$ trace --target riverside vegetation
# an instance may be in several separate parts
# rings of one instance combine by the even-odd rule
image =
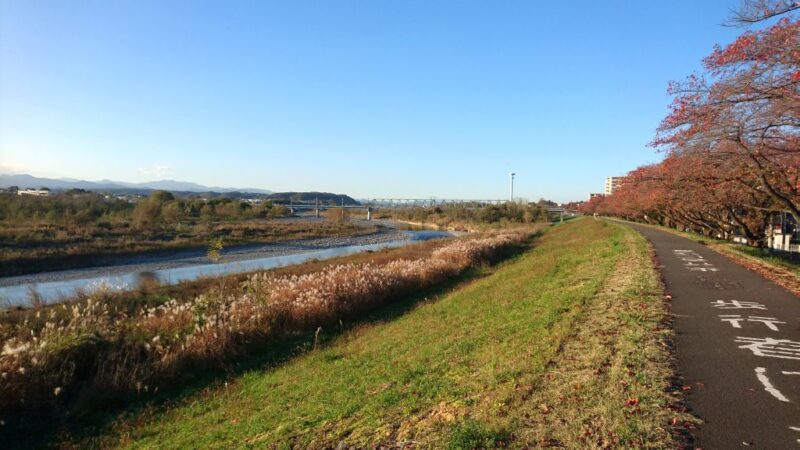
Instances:
[[[251,297],[293,306],[281,316],[309,326],[309,305],[331,305],[366,314],[360,324],[332,334],[328,327],[316,335],[314,349],[281,361],[250,365],[200,390],[190,390],[168,402],[132,409],[113,418],[104,418],[81,432],[61,435],[56,441],[62,447],[201,448],[211,447],[274,448],[507,448],[554,447],[577,448],[674,448],[682,446],[681,434],[695,423],[681,405],[681,388],[672,382],[670,333],[662,288],[645,239],[628,228],[586,218],[551,228],[531,243],[516,236],[481,238],[485,242],[522,242],[528,250],[497,266],[478,266],[454,289],[413,295],[411,290],[402,292],[397,301],[368,313],[352,299],[329,302],[341,288],[324,289],[310,297],[289,295],[297,285],[305,292],[321,289],[312,280],[334,278],[333,286],[351,286],[345,292],[360,292],[383,277],[350,272],[352,267],[337,267],[314,276],[280,279],[256,276],[246,282]],[[477,241],[447,245],[423,262],[403,264],[391,272],[418,277],[420,267],[437,267],[428,278],[434,284],[443,267],[462,266],[496,253]],[[215,349],[231,334],[213,325],[193,345]],[[147,355],[159,352],[163,336],[154,344],[148,334],[139,345],[150,344]],[[228,323],[234,309],[227,306],[222,323]],[[327,307],[321,308],[324,317],[335,319]],[[237,299],[249,308],[253,300]]]
[[[134,203],[124,199],[106,197],[92,192],[74,190],[46,197],[0,194],[0,277],[47,270],[55,270],[90,265],[97,262],[98,256],[121,255],[188,248],[204,248],[211,242],[222,239],[226,245],[352,235],[377,231],[375,227],[360,227],[340,221],[317,222],[311,223],[278,219],[290,215],[287,207],[270,201],[254,204],[226,197],[206,199],[195,197],[178,197],[168,192],[156,191]]]
[[[191,298],[170,298],[154,304],[132,304],[118,301],[116,295],[97,292],[81,302],[64,304],[8,315],[0,324],[0,337],[4,345],[0,357],[0,417],[4,420],[6,430],[20,427],[20,417],[40,422],[55,415],[68,415],[111,405],[116,401],[149,394],[187,380],[199,369],[222,367],[228,362],[263,348],[281,338],[356,317],[380,305],[435,285],[481,264],[492,262],[522,242],[529,233],[517,231],[459,239],[434,249],[427,256],[374,263],[355,263],[328,265],[317,271],[298,275],[252,274],[236,288],[211,289]]]
[[[382,208],[376,211],[376,217],[412,221],[435,225],[442,228],[471,231],[490,228],[499,228],[515,224],[526,224],[538,222],[546,222],[548,218],[547,208],[543,204],[535,203],[505,203],[497,205],[486,205],[478,203],[462,203],[427,207],[401,208]],[[553,203],[542,200],[541,203]]]

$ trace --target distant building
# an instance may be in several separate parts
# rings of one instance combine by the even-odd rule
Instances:
[[[606,195],[602,193],[590,193],[588,197],[589,202],[590,201],[593,199],[597,197],[603,197]]]
[[[40,189],[21,189],[17,191],[18,196],[19,195],[23,195],[44,196],[49,196],[51,191],[47,188],[42,188]]]
[[[604,194],[608,196],[613,194],[615,190],[619,188],[625,177],[614,176],[610,176],[605,178],[605,185]]]
[[[800,228],[792,215],[787,212],[775,212],[770,214],[769,219],[769,226],[767,230],[768,247],[772,249],[793,252],[800,252]]]

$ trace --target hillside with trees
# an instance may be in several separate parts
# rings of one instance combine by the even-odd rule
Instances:
[[[346,206],[359,205],[360,203],[348,195],[337,194],[324,192],[282,192],[269,194],[265,198],[274,202],[282,204],[297,203],[315,204],[317,202],[322,205],[334,205],[338,206],[342,204]]]

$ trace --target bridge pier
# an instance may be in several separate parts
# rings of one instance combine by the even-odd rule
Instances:
[[[371,207],[367,207],[367,221],[371,221],[371,215],[372,209]]]

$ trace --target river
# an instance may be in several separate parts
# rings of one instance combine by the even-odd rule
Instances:
[[[47,303],[55,303],[72,297],[81,292],[91,292],[98,289],[122,291],[135,288],[143,277],[155,278],[160,284],[171,284],[203,278],[263,270],[297,264],[314,259],[323,260],[362,252],[403,246],[413,242],[454,236],[451,232],[437,231],[396,231],[391,235],[387,235],[382,239],[349,239],[356,244],[340,245],[330,244],[331,239],[325,239],[261,245],[247,251],[237,250],[223,254],[222,262],[210,263],[206,257],[191,256],[153,262],[40,273],[28,275],[0,278],[0,309],[27,304],[34,295]],[[270,256],[248,258],[248,254],[252,256],[270,254]],[[345,238],[340,242],[349,242]]]

